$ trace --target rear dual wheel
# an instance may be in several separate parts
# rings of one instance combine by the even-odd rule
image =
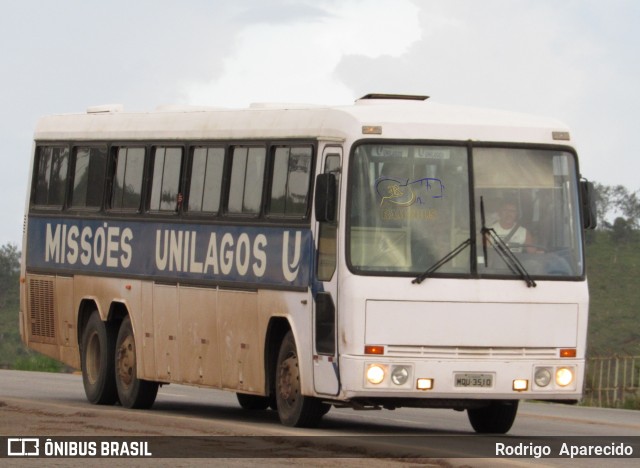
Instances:
[[[82,336],[81,364],[84,388],[88,401],[93,404],[110,405],[119,400],[123,407],[130,408],[148,408],[153,405],[158,391],[158,383],[142,380],[137,377],[136,362],[136,346],[130,319],[128,316],[121,322],[119,328],[115,322],[101,320],[98,310],[93,310]]]
[[[136,357],[136,348],[133,331],[130,319],[128,315],[121,323],[116,342],[115,363],[115,378],[118,396],[123,407],[129,408],[146,409],[152,406],[156,398],[159,384],[154,382],[144,380],[137,378]]]
[[[118,397],[114,372],[114,359],[117,330],[111,323],[102,321],[97,310],[93,310],[82,334],[81,367],[85,392],[88,401],[93,404],[110,405],[116,402]]]

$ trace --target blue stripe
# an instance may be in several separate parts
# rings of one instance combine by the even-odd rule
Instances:
[[[133,276],[156,277],[218,282],[233,282],[254,283],[258,286],[280,286],[309,287],[313,254],[312,232],[307,228],[279,227],[250,227],[190,224],[154,223],[135,221],[105,221],[31,217],[28,224],[27,268],[99,274],[119,274]]]

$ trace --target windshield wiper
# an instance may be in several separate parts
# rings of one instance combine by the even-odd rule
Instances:
[[[414,279],[412,280],[412,284],[419,284],[436,271],[442,266],[451,260],[464,250],[467,246],[471,244],[471,239],[469,238],[456,247],[456,248],[447,254],[433,265],[426,271]]]
[[[493,228],[487,228],[485,224],[485,217],[483,197],[480,198],[481,218],[482,225],[481,230],[481,234],[483,238],[483,248],[485,267],[488,267],[487,246],[487,241],[489,241],[493,247],[513,274],[517,275],[526,282],[527,287],[537,287],[536,283],[532,278],[518,259],[508,246]]]

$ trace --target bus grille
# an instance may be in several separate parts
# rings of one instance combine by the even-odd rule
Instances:
[[[494,348],[488,347],[440,347],[418,346],[400,346],[388,345],[386,349],[385,355],[402,357],[459,359],[463,358],[467,359],[480,358],[503,358],[507,357],[514,358],[551,358],[558,357],[558,350],[555,348],[524,348],[498,347]]]
[[[31,336],[33,341],[48,343],[55,343],[55,311],[54,288],[52,280],[30,279],[29,284],[30,325]]]

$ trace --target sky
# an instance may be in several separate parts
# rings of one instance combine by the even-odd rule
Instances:
[[[578,149],[582,176],[605,185],[623,185],[632,191],[640,190],[640,64],[640,3],[636,0],[163,0],[4,0],[0,5],[0,186],[5,194],[0,203],[0,246],[10,242],[20,247],[33,131],[40,115],[85,111],[88,106],[117,103],[132,111],[151,110],[166,104],[183,104],[245,107],[253,102],[299,102],[319,104],[348,104],[370,92],[423,94],[440,103],[495,108],[554,117],[569,125]]]

